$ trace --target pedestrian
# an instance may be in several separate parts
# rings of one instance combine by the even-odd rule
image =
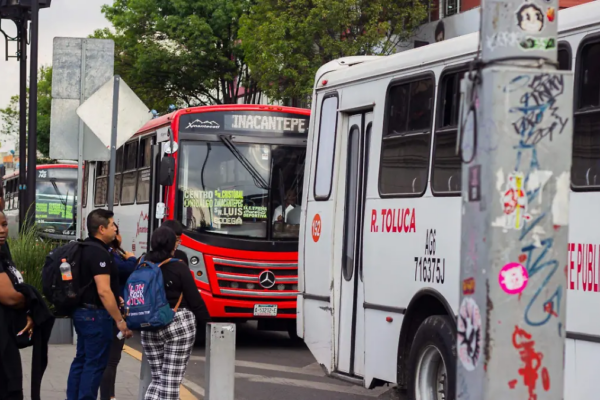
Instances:
[[[74,312],[72,317],[77,335],[77,346],[76,355],[71,366],[67,386],[67,400],[96,400],[103,374],[108,362],[113,337],[113,326],[114,322],[125,338],[131,337],[132,333],[128,328],[119,309],[119,285],[118,268],[109,251],[109,244],[113,242],[116,236],[116,228],[113,217],[113,212],[102,209],[96,209],[87,216],[87,226],[89,237],[85,240],[93,245],[83,247],[81,257],[81,275],[80,279],[82,290],[80,303]]]
[[[182,260],[187,266],[189,266],[189,262],[187,254],[181,250],[179,248],[182,239],[183,229],[182,225],[179,221],[175,220],[168,220],[163,222],[161,226],[169,228],[176,234],[177,241],[176,246],[176,250],[174,254],[174,258]]]
[[[26,314],[26,299],[24,295],[16,290],[15,286],[24,282],[23,278],[3,249],[8,237],[8,224],[6,216],[2,210],[0,214],[0,400],[23,400],[23,380],[20,354],[17,339],[16,321],[20,314]],[[27,334],[34,327],[31,317],[27,315],[27,327],[18,335]]]
[[[116,399],[115,394],[115,383],[118,364],[119,364],[124,346],[124,341],[117,337],[119,331],[116,325],[113,330],[113,336],[109,359],[107,367],[104,372],[100,388],[101,395],[100,396],[101,400],[105,400]],[[125,288],[125,284],[132,272],[136,269],[137,261],[135,254],[123,250],[121,246],[122,244],[122,238],[120,234],[119,228],[115,223],[116,229],[116,235],[115,239],[110,245],[109,250],[113,257],[113,261],[116,263],[119,273],[119,296],[123,295]],[[123,306],[121,302],[121,313],[124,314]]]
[[[184,377],[188,361],[192,351],[196,333],[196,318],[202,318],[203,312],[203,303],[193,278],[187,266],[182,261],[166,263],[161,266],[167,300],[172,308],[176,307],[179,301],[181,302],[173,320],[169,325],[155,331],[142,331],[142,344],[151,368],[152,381],[145,395],[145,400],[178,400],[180,385]],[[151,235],[151,250],[144,258],[148,261],[159,264],[173,258],[177,244],[177,237],[171,229],[161,226]]]

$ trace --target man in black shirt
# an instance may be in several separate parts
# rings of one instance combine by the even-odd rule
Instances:
[[[174,232],[177,238],[176,250],[173,257],[177,259],[182,260],[186,266],[189,266],[189,261],[186,253],[178,249],[178,248],[181,243],[181,239],[183,232],[183,228],[180,222],[176,220],[168,220],[163,222],[161,226],[169,228]]]
[[[102,209],[98,209],[91,212],[87,218],[87,228],[90,236],[85,241],[93,245],[83,247],[82,252],[82,259],[80,285],[84,287],[79,307],[74,311],[73,318],[74,324],[77,335],[77,353],[70,370],[67,388],[67,400],[96,400],[103,373],[107,365],[111,347],[114,321],[125,338],[131,337],[132,334],[122,316],[118,306],[120,300],[119,294],[118,268],[113,262],[113,258],[108,251],[108,243],[112,242],[116,235],[116,228],[113,218],[113,212]]]

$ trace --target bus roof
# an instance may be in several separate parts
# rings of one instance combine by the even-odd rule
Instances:
[[[247,104],[223,104],[225,105],[202,106],[187,108],[178,110],[166,115],[155,118],[146,123],[134,136],[139,136],[144,134],[153,132],[160,127],[168,126],[176,119],[183,114],[222,111],[270,111],[303,115],[310,116],[310,110],[301,108],[291,107],[265,105]]]
[[[408,69],[424,67],[428,65],[438,63],[442,60],[446,63],[451,63],[455,59],[459,59],[471,54],[475,56],[479,42],[479,33],[477,32],[439,42],[387,56],[374,57],[370,56],[364,56],[364,62],[350,67],[340,65],[336,70],[328,73],[326,77],[327,83],[323,85],[323,81],[315,83],[317,90],[326,90],[333,86],[363,79],[368,79]],[[559,33],[564,34],[572,30],[584,28],[591,25],[596,25],[600,23],[600,2],[595,1],[559,11]]]
[[[77,169],[77,165],[73,164],[43,164],[39,165],[36,165],[36,170],[45,169],[55,169],[62,168],[73,169]],[[19,171],[4,176],[3,178],[4,180],[9,179],[15,177],[19,175]]]

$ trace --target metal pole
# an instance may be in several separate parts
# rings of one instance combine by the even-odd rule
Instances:
[[[27,19],[21,20],[20,28],[20,88],[19,103],[20,114],[19,137],[19,189],[18,193],[19,209],[19,226],[21,230],[25,225],[26,205],[26,194],[25,190],[26,184],[26,165],[27,143],[27,31]]]
[[[116,75],[114,78],[113,99],[112,122],[111,145],[111,152],[109,168],[108,187],[108,209],[112,211],[114,204],[114,193],[115,189],[114,186],[116,163],[116,149],[117,133],[119,109],[118,111],[119,103],[120,76]]]
[[[138,400],[144,400],[146,392],[152,380],[151,371],[150,365],[144,352],[143,352],[141,364],[140,379],[138,395]]]
[[[206,368],[205,377],[207,385],[205,400],[234,400],[235,366],[236,326],[230,323],[210,323],[206,325]]]
[[[29,122],[27,160],[26,212],[27,212],[26,222],[29,227],[35,222],[35,212],[36,178],[37,134],[37,123],[38,63],[39,14],[39,0],[33,0],[31,4],[31,37],[30,70]]]
[[[82,238],[83,230],[82,222],[83,214],[83,199],[84,195],[83,192],[84,166],[83,162],[84,136],[85,125],[81,119],[79,120],[78,141],[78,171],[77,190],[78,196],[76,208],[76,239]],[[81,70],[80,89],[80,105],[85,101],[85,78],[87,51],[87,40],[83,38],[82,43]],[[88,164],[85,168],[89,168]]]
[[[566,304],[566,277],[569,198],[572,138],[572,119],[573,77],[571,71],[556,71],[557,52],[558,0],[504,0],[496,1],[484,0],[482,5],[481,56],[462,82],[460,115],[463,165],[462,182],[462,228],[460,298],[457,322],[457,399],[495,400],[500,399],[563,399]]]

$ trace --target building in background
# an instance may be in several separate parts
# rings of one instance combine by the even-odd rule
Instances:
[[[424,46],[438,41],[452,38],[479,31],[480,19],[480,10],[481,0],[431,0],[429,3],[429,10],[427,18],[423,25],[418,29],[411,41],[403,44],[398,50],[399,52],[418,47]],[[586,3],[593,0],[559,0],[560,9],[571,7]]]

